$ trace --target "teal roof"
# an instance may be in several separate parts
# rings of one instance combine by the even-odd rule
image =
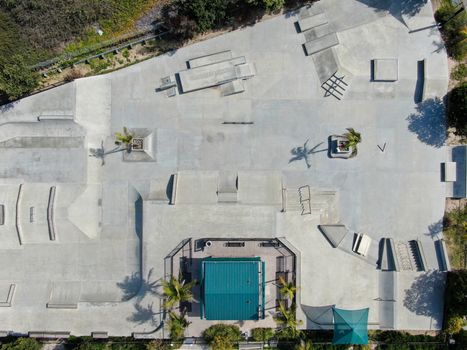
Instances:
[[[260,290],[263,286],[262,277],[263,264],[261,263],[260,258],[207,258],[202,261],[201,271],[202,291],[202,312],[201,316],[208,320],[256,320],[260,318]]]
[[[346,310],[333,308],[334,324],[334,331],[333,344],[368,344],[368,317],[369,309],[351,310]]]

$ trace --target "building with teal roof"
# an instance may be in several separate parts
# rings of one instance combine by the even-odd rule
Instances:
[[[265,283],[264,279],[265,263],[258,257],[251,258],[207,258],[202,260],[201,265],[201,318],[209,320],[256,320],[264,318],[264,287]]]

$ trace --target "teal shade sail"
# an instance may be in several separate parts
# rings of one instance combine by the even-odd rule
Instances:
[[[334,329],[333,344],[368,344],[368,320],[369,308],[354,310],[346,310],[333,307]]]

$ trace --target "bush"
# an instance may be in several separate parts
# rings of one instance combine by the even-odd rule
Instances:
[[[452,71],[451,76],[451,78],[455,80],[462,81],[467,77],[467,65],[462,63],[461,63]]]
[[[1,345],[0,350],[39,350],[42,348],[42,344],[39,343],[36,339],[32,338],[19,338],[14,342]]]
[[[467,136],[467,82],[463,82],[458,86],[453,89],[449,94],[448,99],[448,107],[447,118],[449,126],[455,127],[457,134]]]
[[[226,350],[233,349],[235,344],[241,339],[241,332],[238,326],[235,325],[217,324],[210,327],[203,332],[203,337],[206,342],[210,345],[213,350]]]
[[[446,324],[445,330],[447,334],[451,335],[459,333],[462,329],[464,325],[464,319],[460,316],[452,316],[447,319]]]
[[[436,11],[435,16],[436,20],[441,24],[441,31],[445,40],[448,54],[458,60],[463,60],[467,53],[467,35],[465,28],[467,25],[467,13],[463,11],[454,17],[452,17],[458,9],[449,1],[444,1],[442,6]]]
[[[22,56],[18,55],[14,55],[13,57],[8,57],[8,61],[4,58],[0,58],[0,92],[8,96],[8,99],[12,100],[32,91],[38,86],[39,82],[38,74],[32,71],[28,66]]]
[[[255,328],[251,330],[252,337],[254,341],[257,341],[266,342],[274,337],[275,333],[275,330],[271,328]]]
[[[73,68],[65,75],[64,80],[66,82],[70,82],[82,77],[83,77],[83,75],[78,69],[74,68]]]
[[[447,275],[447,279],[445,293],[445,320],[449,320],[451,317],[455,317],[457,316],[462,317],[467,316],[467,298],[465,297],[467,294],[467,270],[457,270],[453,271],[449,271]],[[445,324],[445,328],[448,326]]]

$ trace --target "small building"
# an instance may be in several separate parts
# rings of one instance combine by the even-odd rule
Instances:
[[[258,320],[264,318],[265,263],[258,257],[250,258],[206,258],[201,261],[201,318],[208,320]]]

